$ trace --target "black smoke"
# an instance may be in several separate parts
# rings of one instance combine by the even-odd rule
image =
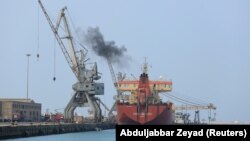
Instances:
[[[112,63],[116,63],[120,65],[125,64],[127,63],[125,63],[127,60],[128,56],[125,55],[127,49],[123,46],[120,47],[116,45],[114,41],[105,41],[103,36],[98,27],[95,28],[89,27],[87,31],[87,33],[85,33],[84,38],[85,43],[87,43],[88,47],[92,47],[91,48],[97,55],[106,59],[112,62]]]

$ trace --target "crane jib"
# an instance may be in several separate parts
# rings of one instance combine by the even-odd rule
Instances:
[[[49,16],[40,0],[38,0],[40,6],[49,24],[50,28],[51,28],[54,35],[60,47],[67,62],[73,72],[77,78],[78,80],[78,75],[79,71],[77,67],[78,65],[79,67],[77,60],[76,62],[76,57],[75,50],[73,45],[72,38],[64,38],[67,39],[69,43],[69,47],[73,55],[70,55],[65,46],[63,42],[61,37],[59,36],[58,32],[58,28],[61,22],[62,17],[63,18],[65,30],[67,31],[68,37],[71,37],[71,35],[67,22],[66,18],[64,13],[63,13],[66,8],[63,8],[60,13],[59,16],[56,26],[56,28],[53,24]]]

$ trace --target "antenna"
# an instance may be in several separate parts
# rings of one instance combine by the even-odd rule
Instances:
[[[142,70],[143,70],[143,73],[147,74],[148,72],[148,64],[145,56],[145,62],[144,62]]]

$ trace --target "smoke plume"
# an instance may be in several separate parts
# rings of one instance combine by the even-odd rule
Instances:
[[[116,45],[114,41],[105,41],[103,36],[98,27],[95,28],[89,27],[87,32],[85,35],[84,40],[91,49],[99,56],[104,58],[114,63],[121,65],[126,64],[127,59],[127,56],[125,56],[125,52],[128,50],[123,46],[120,47]]]

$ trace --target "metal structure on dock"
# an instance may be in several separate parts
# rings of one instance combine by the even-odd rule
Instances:
[[[100,122],[102,115],[100,105],[100,99],[97,98],[96,95],[104,95],[104,83],[95,82],[101,78],[99,75],[97,68],[97,64],[94,62],[92,68],[88,69],[86,66],[86,62],[89,60],[86,58],[88,50],[79,44],[82,48],[79,52],[76,48],[75,42],[73,41],[73,37],[70,30],[65,13],[65,11],[68,9],[65,7],[60,11],[56,25],[53,24],[44,7],[41,1],[38,0],[42,10],[51,28],[58,43],[69,66],[76,77],[78,81],[72,86],[74,93],[72,97],[64,110],[64,115],[65,120],[69,121],[73,121],[74,115],[74,110],[78,107],[90,107],[94,115],[94,122]],[[63,27],[64,31],[63,35],[59,30],[59,26],[60,28],[63,21]]]
[[[200,124],[201,123],[200,118],[200,110],[207,110],[209,111],[208,115],[209,113],[208,117],[209,123],[213,120],[215,120],[215,116],[214,118],[212,118],[211,113],[212,110],[216,110],[216,107],[211,103],[207,104],[209,105],[179,105],[174,107],[174,110],[182,111],[185,110],[185,111],[190,110],[194,110],[195,112],[194,121],[192,121],[196,124]],[[178,113],[180,115],[182,115],[182,117],[181,117],[184,123],[185,123],[189,122],[187,121],[188,117],[187,119],[187,114],[183,114],[182,112],[182,114]]]

